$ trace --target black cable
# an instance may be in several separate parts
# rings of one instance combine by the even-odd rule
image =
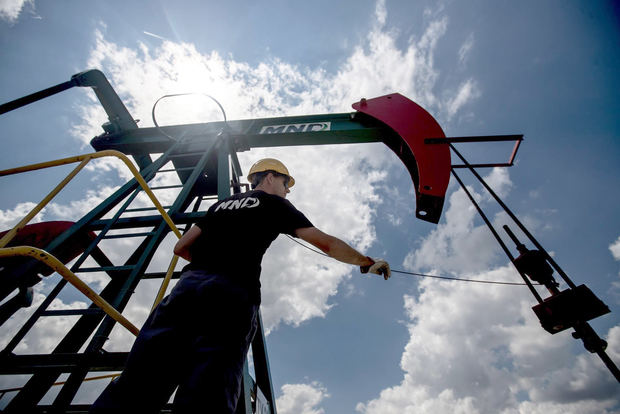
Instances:
[[[511,285],[526,286],[526,283],[512,282],[488,281],[484,280],[468,279],[426,274],[412,272],[408,272],[394,269],[391,269],[392,272],[416,276],[448,280],[452,280],[468,282],[477,283],[494,284],[507,285]],[[288,235],[286,236],[296,243],[314,252],[324,256],[329,257],[328,255],[318,250],[312,248],[299,241]],[[534,285],[540,285],[539,283]]]
[[[158,103],[163,99],[180,96],[197,95],[205,96],[211,99],[217,104],[221,111],[224,118],[224,122],[227,126],[227,119],[225,111],[222,105],[215,98],[210,95],[202,93],[195,93],[189,92],[191,93],[185,93],[169,94],[161,96],[160,98],[156,100],[152,108],[152,119],[155,126],[161,134],[173,141],[178,141],[177,139],[164,132],[161,126],[157,123],[156,119],[155,110]]]
[[[392,269],[390,270],[393,272],[405,274],[424,277],[441,279],[462,281],[480,283],[492,284],[511,285],[528,286],[524,283],[516,282],[509,282],[491,281],[471,279],[457,278],[445,276],[432,275],[410,272],[403,271]]]
[[[287,234],[286,236],[290,239],[296,243],[297,243],[303,247],[314,252],[324,256],[328,257],[330,256],[318,250],[312,248],[300,242],[294,238]]]

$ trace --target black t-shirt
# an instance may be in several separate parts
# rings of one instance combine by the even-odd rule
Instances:
[[[226,275],[250,289],[259,297],[260,285],[259,279],[263,254],[281,232],[295,237],[295,229],[313,227],[312,223],[286,199],[258,190],[243,193],[234,195],[211,206],[204,217],[196,225],[203,231],[191,247],[192,262],[183,270],[204,270],[214,273]]]

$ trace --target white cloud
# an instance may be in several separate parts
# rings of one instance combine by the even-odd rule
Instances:
[[[610,292],[615,299],[616,303],[620,304],[620,280],[615,280],[611,285]],[[610,251],[615,260],[620,261],[620,236],[616,241],[609,246]],[[620,271],[619,274],[620,277]]]
[[[388,15],[384,2],[378,1],[375,12],[377,20],[364,43],[357,46],[336,72],[330,73],[320,68],[301,67],[275,58],[253,65],[214,53],[200,53],[193,44],[164,41],[155,49],[140,43],[136,48],[123,47],[106,39],[105,27],[96,33],[96,42],[87,66],[102,69],[134,118],[141,119],[140,126],[151,126],[151,106],[161,95],[184,92],[207,93],[217,98],[225,108],[229,119],[351,111],[351,104],[359,100],[397,91],[421,104],[439,119],[447,119],[463,109],[474,94],[441,90],[437,88],[439,74],[434,65],[434,51],[448,27],[448,19],[440,17],[430,21],[419,39],[411,39],[402,47],[397,46],[397,34],[383,30]],[[346,240],[364,252],[372,253],[375,240],[374,218],[381,203],[376,191],[388,177],[389,165],[401,162],[381,144],[324,147],[282,148],[261,149],[239,154],[245,172],[252,161],[267,154],[281,158],[298,180],[289,199],[320,228]],[[353,268],[307,251],[286,238],[279,238],[265,257],[263,265],[263,318],[268,331],[283,323],[297,325],[311,318],[324,316],[331,306],[329,301],[347,282]],[[77,219],[103,200],[115,187],[108,184],[110,175],[128,178],[116,161],[97,161],[96,170],[105,173],[105,184],[95,183],[83,199],[73,202],[51,204],[41,219]],[[187,97],[162,102],[157,112],[159,124],[203,122],[222,119],[218,108],[209,100]],[[92,136],[101,134],[101,125],[108,119],[91,91],[85,91],[91,104],[80,107],[82,121],[73,126],[73,135],[81,139],[85,149]],[[146,317],[154,296],[154,287],[141,284],[126,310],[126,316],[137,325]],[[116,350],[127,349],[132,337],[121,331],[114,331],[105,349]],[[321,410],[315,406],[328,394],[316,384],[306,388],[290,388],[286,393],[313,394],[321,397],[307,410]],[[158,252],[153,268],[166,268],[172,243],[166,242]],[[5,223],[12,222],[26,205],[19,205],[0,214]],[[107,252],[115,263],[125,252]],[[105,279],[94,277],[92,283],[100,288]],[[171,193],[161,193],[162,203],[171,199]],[[149,201],[141,199],[136,202],[151,206]]]
[[[71,201],[66,204],[61,203],[51,202],[29,221],[29,225],[43,221],[63,220],[76,221],[89,211],[98,205],[110,195],[116,188],[112,187],[105,186],[92,190],[87,190],[83,199]],[[0,229],[11,229],[21,220],[36,207],[37,204],[30,202],[19,203],[12,209],[0,210]]]
[[[277,399],[276,404],[278,412],[282,414],[325,414],[324,409],[317,407],[324,399],[330,397],[326,390],[320,383],[314,382],[310,384],[286,384],[281,387],[282,395]]]
[[[521,403],[518,408],[503,411],[502,414],[565,414],[569,413],[590,414],[594,414],[617,413],[618,411],[613,408],[613,404],[603,401],[588,400],[586,401],[579,401],[567,404],[562,404],[546,402],[534,402],[526,401]]]
[[[462,65],[466,64],[468,58],[470,53],[473,48],[474,44],[474,37],[473,33],[470,33],[464,42],[461,46],[458,53],[459,57],[459,61]]]
[[[477,211],[463,190],[459,189],[450,194],[444,215],[445,219],[423,239],[419,247],[408,254],[404,261],[404,266],[411,271],[430,270],[442,272],[464,273],[477,272],[489,269],[498,256],[499,250],[494,238],[484,223],[476,226],[475,221],[478,217]],[[504,197],[513,185],[506,168],[494,168],[484,179],[489,185],[500,197]],[[486,192],[479,194],[472,188],[468,186],[469,191],[481,206],[493,199]],[[501,213],[496,215],[494,222],[505,222],[505,214]]]
[[[31,210],[37,206],[37,204],[32,202],[23,202],[18,204],[12,209],[0,210],[0,229],[10,229],[19,223]],[[35,223],[41,221],[40,217],[35,216],[31,222],[31,223]]]
[[[534,302],[525,287],[494,286],[425,280],[420,285],[420,297],[405,296],[410,338],[402,355],[401,364],[404,374],[401,383],[384,390],[373,400],[358,404],[358,411],[367,414],[458,412],[467,413],[523,413],[540,404],[554,410],[562,408],[567,412],[603,413],[619,404],[616,393],[617,383],[594,354],[581,353],[572,364],[572,339],[567,332],[551,336],[542,329],[530,308]],[[505,280],[515,275],[511,267],[503,267],[475,276],[487,280]],[[609,353],[614,359],[620,350],[618,339],[620,325],[608,332]]]
[[[388,220],[393,226],[398,227],[402,224],[403,220],[401,217],[398,217],[393,214],[389,213],[386,216]]]
[[[460,85],[456,95],[449,99],[447,106],[448,118],[452,118],[464,105],[481,96],[481,94],[477,85],[477,82],[471,79],[468,79]]]
[[[84,195],[83,199],[72,201],[67,204],[56,203],[52,202],[46,208],[46,213],[43,217],[48,220],[55,219],[60,219],[76,221],[80,219],[86,212],[88,212],[97,206],[116,190],[115,187],[100,187],[95,190],[88,190]]]
[[[552,336],[543,330],[531,309],[535,302],[527,287],[476,284],[425,279],[419,283],[419,296],[405,295],[405,307],[408,318],[409,339],[401,358],[401,367],[404,372],[402,382],[382,390],[376,398],[358,404],[357,411],[366,414],[457,412],[466,413],[514,413],[549,412],[609,413],[620,407],[615,380],[595,355],[585,352],[574,355],[574,340],[567,331]],[[504,281],[518,281],[518,275],[512,265],[497,267],[494,255],[489,253],[496,243],[488,236],[486,226],[474,226],[475,211],[461,189],[451,193],[445,221],[422,240],[419,248],[408,255],[404,265],[410,269],[425,268],[443,272],[454,272],[473,279]],[[494,170],[486,179],[500,194],[507,194],[512,184],[507,174]],[[617,360],[620,349],[620,325],[608,331],[608,355]],[[489,198],[473,193],[477,200],[484,204]]]
[[[406,395],[400,388],[396,387],[387,389],[382,391],[380,399],[372,401],[366,404],[360,403],[356,406],[356,410],[363,413],[392,414],[405,414],[444,413],[467,414],[475,414],[480,412],[473,406],[473,398],[455,398],[454,393],[450,390],[444,390],[434,398],[424,387],[420,387],[406,391]]]
[[[15,349],[16,353],[23,354],[49,353],[54,349],[59,340],[73,325],[78,317],[53,317],[44,319],[44,323],[38,322],[34,329],[30,331]],[[40,293],[35,293],[32,307],[23,309],[14,314],[2,327],[3,334],[0,337],[0,348],[4,348],[23,324],[32,314],[43,301],[46,296]],[[55,299],[50,305],[48,309],[53,310],[75,309],[84,308],[88,305],[82,301],[73,301],[70,303],[65,303],[59,299]]]
[[[0,0],[0,18],[12,23],[16,22],[24,6],[28,5],[34,8],[34,0]]]
[[[494,168],[484,179],[486,182],[500,198],[504,197],[508,194],[512,187],[512,182],[510,179],[508,171],[506,168]],[[491,195],[485,192],[489,200],[491,199]]]
[[[582,354],[570,365],[572,340],[566,333],[550,336],[541,329],[531,310],[532,300],[525,288],[428,281],[422,281],[419,296],[405,296],[410,338],[400,361],[404,374],[401,383],[382,391],[376,398],[357,405],[359,413],[455,413],[608,412],[618,402],[613,393],[615,385],[593,355]],[[357,46],[336,73],[301,67],[276,59],[253,65],[214,53],[203,54],[190,44],[165,41],[155,50],[142,45],[133,50],[108,41],[103,31],[99,33],[88,65],[102,69],[141,126],[151,126],[150,109],[157,98],[168,93],[196,91],[208,93],[218,98],[226,108],[229,119],[349,111],[351,102],[397,90],[424,106],[440,120],[453,118],[481,93],[474,78],[463,80],[456,92],[437,89],[440,74],[434,66],[434,51],[448,27],[448,19],[440,17],[430,22],[421,37],[398,48],[396,34],[384,31],[387,13],[384,1],[378,1],[375,12],[377,23],[365,43]],[[268,153],[283,159],[298,180],[290,199],[319,227],[345,239],[364,251],[374,248],[375,235],[374,218],[380,203],[376,190],[388,181],[386,164],[400,162],[381,145],[257,150],[240,155],[245,172],[251,161]],[[282,323],[297,325],[313,317],[325,316],[331,305],[328,300],[346,285],[352,268],[312,253],[281,237],[265,257],[263,275],[263,317],[268,330]],[[449,196],[445,219],[405,261],[406,268],[465,273],[480,279],[515,281],[517,273],[510,267],[493,268],[496,256],[495,243],[485,227],[475,225],[476,212],[460,189]],[[277,409],[283,413],[323,413],[320,403],[330,395],[319,383],[284,385]],[[216,108],[207,101],[196,105],[189,97],[157,107],[163,123],[201,122],[221,118]],[[81,217],[115,188],[101,185],[91,190],[83,200],[64,204],[53,204],[43,214],[44,219]],[[92,104],[83,108],[82,120],[72,131],[83,140],[85,147],[92,136],[100,133],[106,117],[89,90]],[[139,326],[147,316],[156,288],[152,283],[142,283],[127,308],[126,316]],[[51,325],[29,337],[20,350],[48,351],[53,341],[71,325],[69,319],[63,326]],[[511,188],[510,177],[499,169],[486,178],[499,193],[504,194]],[[114,330],[106,350],[127,350],[132,337],[121,330]],[[24,203],[0,213],[4,229],[32,205]],[[620,350],[620,327],[613,327],[608,333],[609,352],[617,361]],[[167,240],[156,256],[153,268],[166,268],[172,242]],[[2,338],[22,320],[34,307],[20,313],[2,328]],[[458,58],[464,64],[474,42],[462,44]],[[119,163],[101,162],[97,167],[113,172]],[[620,260],[620,237],[609,249]],[[171,200],[172,193],[164,193],[161,200]],[[55,306],[82,306],[59,302]],[[149,201],[141,199],[137,202],[150,206]],[[476,194],[480,202],[488,197]]]
[[[376,18],[379,26],[384,26],[386,22],[387,16],[387,10],[385,4],[385,0],[378,0],[376,4],[375,13]]]
[[[368,36],[368,43],[358,46],[334,75],[319,69],[303,68],[275,59],[254,66],[212,53],[202,54],[191,44],[165,41],[154,50],[141,43],[137,49],[122,47],[106,40],[104,31],[97,32],[96,44],[89,61],[89,66],[102,68],[134,117],[142,120],[140,125],[151,125],[151,106],[161,95],[184,92],[202,92],[214,96],[224,107],[229,119],[329,112],[351,111],[350,105],[361,98],[399,91],[447,118],[459,109],[444,110],[448,101],[439,101],[435,87],[438,74],[433,66],[433,53],[447,26],[447,18],[432,20],[418,41],[411,40],[403,50],[396,47],[396,34],[382,30],[388,13],[383,2],[378,2],[375,11],[377,23]],[[385,166],[399,161],[382,145],[292,148],[257,150],[239,155],[245,172],[253,160],[265,155],[280,157],[299,178],[291,196],[293,203],[319,227],[348,241],[363,251],[371,247],[375,237],[373,221],[379,200],[375,191],[387,174]],[[268,331],[283,322],[296,325],[312,317],[323,316],[330,309],[329,299],[349,277],[352,267],[310,253],[286,239],[277,240],[265,257],[263,265],[263,315]],[[221,114],[213,102],[192,103],[185,97],[158,104],[157,113],[159,124],[197,122],[221,119]],[[74,132],[88,139],[99,132],[106,116],[89,94],[94,103],[84,109],[82,123],[76,126]],[[467,98],[462,96],[458,106],[465,105]],[[318,191],[321,195],[321,203],[315,202]]]
[[[610,250],[615,260],[620,261],[620,237],[618,237],[618,239],[613,243],[609,246],[609,250]]]
[[[459,189],[451,194],[448,199],[448,207],[444,214],[446,222],[440,222],[437,227],[430,232],[417,249],[412,251],[405,257],[404,264],[405,268],[412,271],[429,270],[441,272],[468,273],[486,270],[496,256],[497,250],[491,234],[485,226],[474,226],[474,220],[477,216],[477,212],[463,190]],[[480,200],[480,195],[474,194]]]
[[[229,119],[286,115],[350,111],[350,105],[363,97],[371,97],[397,91],[416,101],[441,119],[451,117],[479,94],[473,79],[467,80],[458,91],[437,90],[438,71],[434,67],[434,52],[438,43],[447,30],[448,20],[443,18],[432,19],[418,41],[411,39],[404,48],[397,47],[397,34],[385,31],[383,27],[387,12],[384,3],[378,2],[375,11],[377,22],[368,35],[365,43],[357,46],[336,73],[329,73],[320,68],[311,69],[284,62],[276,58],[254,65],[223,57],[216,52],[202,54],[191,44],[166,41],[153,50],[142,43],[135,49],[120,46],[105,39],[105,28],[97,33],[96,45],[87,64],[92,67],[102,68],[134,117],[140,119],[142,127],[151,125],[151,111],[153,103],[164,94],[191,92],[206,93],[215,97],[225,108]],[[158,106],[158,119],[175,123],[202,122],[222,118],[215,104],[205,101],[200,105],[191,105],[186,97],[169,102],[166,111]],[[101,131],[100,125],[107,120],[102,110],[95,105],[83,109],[83,123],[75,126],[74,133],[85,141]],[[90,99],[94,102],[95,98],[91,92]]]
[[[383,174],[365,158],[369,149],[362,146],[338,146],[334,147],[308,147],[292,149],[265,149],[249,155],[243,154],[242,163],[249,165],[250,160],[269,155],[283,160],[298,181],[290,194],[291,201],[318,227],[347,241],[363,252],[370,248],[375,238],[375,231],[372,223],[378,201],[374,186],[384,178]],[[296,325],[313,317],[324,316],[330,307],[328,303],[329,297],[335,295],[340,284],[349,278],[352,267],[313,253],[281,235],[264,256],[261,280],[263,300],[262,309],[265,325],[269,331],[281,322]],[[359,163],[365,163],[374,169],[365,173],[360,167]],[[321,202],[317,203],[315,195],[320,192]],[[326,181],[324,173],[328,173],[331,177]]]

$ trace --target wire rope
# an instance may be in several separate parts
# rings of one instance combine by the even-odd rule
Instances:
[[[527,283],[492,281],[452,277],[446,276],[425,274],[421,273],[402,271],[404,270],[391,269],[392,272],[397,273],[422,277],[439,279],[460,281],[474,283],[494,284],[503,285],[508,285],[527,286]],[[227,124],[227,119],[225,111],[219,101],[210,95],[202,93],[179,93],[175,94],[169,94],[161,96],[154,104],[152,110],[152,119],[154,124],[161,134],[174,141],[178,141],[177,139],[163,131],[162,127],[157,122],[155,112],[157,104],[164,99],[172,97],[194,95],[199,95],[208,97],[216,103],[222,112],[225,124]],[[328,255],[318,250],[312,248],[287,235],[291,240],[309,250],[321,255],[329,257]]]
[[[154,104],[152,108],[152,119],[155,126],[161,134],[174,141],[178,141],[179,140],[170,135],[166,133],[163,129],[157,122],[155,112],[157,104],[162,100],[168,98],[182,96],[196,95],[205,96],[211,99],[217,104],[221,111],[224,118],[224,122],[227,126],[227,119],[225,111],[223,107],[219,102],[219,101],[210,95],[202,93],[194,92],[190,92],[188,93],[184,93],[170,94],[164,95],[157,99]]]
[[[475,279],[459,278],[446,276],[425,274],[422,273],[410,272],[395,269],[391,269],[392,272],[397,273],[416,276],[429,278],[433,278],[447,280],[451,280],[467,282],[475,283],[494,284],[503,285],[526,286],[528,285],[524,283],[514,282],[491,281]],[[312,248],[299,241],[288,235],[286,236],[296,243],[316,253],[324,256],[329,257],[328,255],[318,250]],[[534,285],[540,285],[539,283]]]

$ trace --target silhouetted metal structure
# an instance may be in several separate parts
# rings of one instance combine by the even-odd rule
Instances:
[[[122,313],[139,283],[145,280],[179,277],[172,263],[168,272],[152,270],[149,266],[164,238],[178,225],[186,229],[204,215],[204,204],[242,190],[242,172],[236,153],[262,147],[382,142],[392,149],[407,167],[413,181],[416,197],[416,217],[434,223],[439,221],[451,172],[465,190],[510,259],[514,259],[455,172],[456,168],[469,168],[509,213],[513,216],[474,169],[482,167],[511,165],[523,136],[505,136],[446,138],[440,126],[423,108],[398,93],[353,103],[356,112],[335,114],[240,120],[148,128],[139,128],[103,74],[95,69],[72,76],[70,81],[0,106],[1,114],[75,86],[92,87],[110,119],[102,128],[106,132],[90,141],[97,152],[114,150],[133,157],[139,168],[139,175],[122,186],[99,205],[45,247],[47,253],[55,255],[73,235],[94,232],[96,236],[70,268],[72,274],[99,272],[107,274],[109,280],[100,294],[101,300]],[[16,392],[4,412],[85,412],[89,406],[71,404],[89,372],[122,371],[127,353],[105,351],[106,341],[117,321],[93,304],[85,309],[53,310],[48,307],[69,282],[63,278],[7,345],[0,356],[0,374],[32,374],[24,386],[11,391]],[[262,324],[259,320],[259,330],[252,345],[254,378],[250,374],[247,362],[238,413],[277,413]],[[77,316],[77,321],[49,354],[25,355],[13,351],[41,318]],[[516,140],[510,161],[503,164],[469,164],[454,147],[453,143],[497,141]],[[172,174],[178,184],[150,187],[151,191],[174,190],[178,193],[161,215],[155,207],[134,207],[144,191],[149,192],[140,181],[148,182],[165,174]],[[135,239],[134,247],[122,264],[115,263],[105,255],[102,242],[120,242]],[[70,374],[51,405],[38,404],[62,374]],[[581,337],[593,336],[587,322],[579,320],[575,327]],[[464,164],[451,166],[450,149],[458,155]],[[521,274],[539,303],[544,302],[525,275]],[[20,171],[13,169],[0,172],[0,176]],[[539,250],[544,251],[527,232]],[[87,265],[89,257],[96,265]]]
[[[476,166],[469,163],[454,146],[451,138],[426,141],[430,143],[448,142],[451,149],[463,163],[459,168],[468,168],[471,172],[537,249],[537,264],[539,268],[533,273],[547,275],[542,284],[546,286],[552,294],[550,298],[543,299],[535,289],[526,275],[523,262],[513,256],[484,212],[456,172],[456,166],[452,166],[452,173],[479,213],[503,250],[523,279],[538,302],[532,309],[539,319],[542,327],[552,334],[557,333],[569,328],[575,329],[572,335],[575,339],[582,339],[584,346],[589,352],[597,354],[619,383],[620,381],[620,370],[605,352],[608,343],[600,338],[593,328],[589,325],[588,321],[610,312],[609,308],[584,285],[576,286],[568,276],[524,225],[476,171]],[[570,288],[560,292],[550,280],[552,271],[551,267],[556,270]],[[506,224],[503,228],[516,245],[517,249],[523,254],[524,246]],[[518,147],[518,142],[523,137],[517,137],[517,142],[507,165],[485,164],[478,167],[511,166]],[[489,141],[498,141],[511,140],[510,136],[498,139],[490,139]],[[457,142],[470,142],[467,138],[460,138]],[[471,142],[483,142],[485,139],[476,139]],[[528,275],[534,280],[538,278]]]

